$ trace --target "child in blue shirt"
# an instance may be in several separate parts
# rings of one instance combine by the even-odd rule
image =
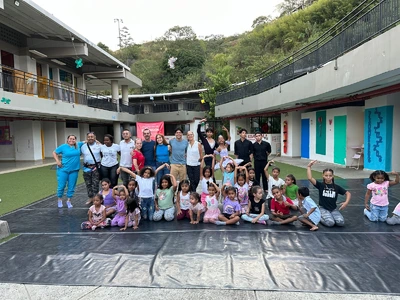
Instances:
[[[299,206],[300,210],[303,214],[298,217],[298,220],[302,223],[307,225],[311,227],[310,231],[315,231],[319,229],[317,225],[320,221],[321,217],[321,214],[319,208],[314,201],[310,198],[309,193],[309,189],[306,187],[300,187],[298,190],[298,194]]]

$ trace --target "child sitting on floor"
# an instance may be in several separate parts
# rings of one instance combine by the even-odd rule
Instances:
[[[190,199],[190,182],[186,179],[181,181],[180,181],[176,198],[176,202],[177,220],[181,220],[186,218],[190,219],[189,213]]]
[[[274,186],[272,189],[272,193],[274,197],[271,201],[271,212],[272,216],[269,218],[273,221],[271,225],[279,225],[288,224],[298,219],[297,217],[290,214],[290,209],[297,210],[297,206],[293,204],[292,200],[284,196],[281,191],[280,187]]]
[[[134,230],[138,229],[138,226],[140,222],[141,218],[141,211],[139,206],[139,202],[137,197],[133,198],[129,198],[126,202],[127,214],[125,220],[125,227],[124,227],[119,230],[124,231],[129,227],[133,227]]]
[[[233,224],[240,225],[241,206],[240,205],[237,200],[236,196],[236,189],[233,187],[224,185],[222,189],[223,191],[223,195],[225,198],[223,204],[223,209],[222,214],[219,215],[219,221],[214,222],[217,225],[229,225]]]
[[[253,186],[252,191],[253,197],[254,198],[250,199],[249,205],[245,214],[242,214],[241,218],[245,221],[251,222],[254,223],[266,224],[266,222],[269,218],[269,217],[265,212],[265,201],[266,200],[262,199],[263,195],[263,189],[259,186]]]
[[[272,188],[275,187],[281,188],[286,183],[280,177],[279,179],[280,171],[279,167],[273,167],[271,174],[271,177],[269,174],[268,169],[271,163],[276,163],[272,160],[267,163],[267,164],[264,169],[264,172],[266,177],[268,181],[268,193],[267,198],[268,208],[271,209],[271,200],[273,199]]]
[[[116,203],[116,208],[117,212],[111,222],[111,226],[117,226],[122,227],[125,225],[126,211],[126,204],[125,202],[128,197],[128,192],[127,188],[123,185],[120,185],[113,188],[113,198],[115,199]]]
[[[202,215],[204,215],[205,208],[204,207],[200,200],[200,196],[198,193],[194,192],[190,194],[190,204],[189,208],[190,224],[198,224],[202,219]]]
[[[309,189],[306,187],[300,187],[298,190],[298,206],[302,214],[297,218],[300,222],[307,225],[311,227],[310,231],[315,231],[319,229],[317,226],[321,218],[321,214],[319,208],[314,201],[310,198],[309,193]]]
[[[219,198],[220,191],[218,187],[215,183],[211,182],[208,187],[208,193],[210,193],[206,196],[205,203],[206,211],[204,215],[203,222],[206,223],[210,222],[211,223],[215,223],[218,219],[218,217],[220,214],[218,198]]]
[[[103,196],[99,194],[98,194],[94,196],[93,200],[93,204],[89,209],[88,213],[89,217],[89,220],[84,222],[80,225],[82,230],[86,229],[90,229],[94,230],[98,227],[102,228],[106,226],[109,226],[110,221],[111,220],[106,218],[106,209],[104,205],[102,205],[103,200]]]
[[[386,219],[387,224],[392,225],[400,224],[400,201],[395,208],[393,212],[393,213],[392,217],[387,218],[387,221]]]

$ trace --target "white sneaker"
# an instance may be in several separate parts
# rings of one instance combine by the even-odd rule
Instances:
[[[68,208],[73,208],[73,206],[70,201],[65,202],[67,203]]]
[[[58,200],[58,208],[62,208],[63,206],[63,201],[62,200]]]

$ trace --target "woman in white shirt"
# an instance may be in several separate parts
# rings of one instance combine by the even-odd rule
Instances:
[[[118,161],[118,155],[120,155],[120,145],[113,143],[114,139],[112,135],[106,134],[104,137],[104,143],[100,149],[102,158],[101,162],[100,175],[100,181],[104,179],[104,178],[108,178],[111,182],[110,188],[111,187],[117,186],[118,182],[118,177],[117,170],[119,166]]]
[[[188,146],[186,156],[186,165],[187,173],[190,183],[190,191],[195,192],[199,183],[200,179],[200,163],[203,157],[202,148],[201,144],[194,139],[194,134],[191,130],[187,132]]]

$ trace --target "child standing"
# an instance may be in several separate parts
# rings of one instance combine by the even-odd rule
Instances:
[[[290,174],[286,176],[285,180],[285,184],[283,187],[283,194],[292,200],[295,205],[298,206],[298,187],[296,184],[296,180],[294,176],[295,175]]]
[[[228,185],[233,186],[235,182],[236,174],[237,171],[236,170],[237,165],[235,161],[230,161],[232,162],[227,163],[225,167],[223,165],[224,160],[229,159],[231,158],[228,156],[223,156],[220,162],[220,168],[223,175],[222,185]]]
[[[110,216],[116,212],[116,203],[114,197],[113,199],[113,194],[111,188],[110,190],[110,185],[111,183],[109,179],[106,178],[101,181],[102,192],[98,193],[102,196],[103,200],[103,205],[105,206],[106,210],[106,217]]]
[[[297,206],[293,204],[292,200],[284,196],[281,191],[280,187],[274,186],[272,189],[272,193],[274,197],[271,201],[271,213],[272,215],[270,219],[274,222],[271,223],[274,225],[281,225],[290,223],[298,219],[290,214],[290,209],[297,210]]]
[[[113,188],[113,198],[115,199],[116,203],[116,209],[117,213],[114,217],[111,222],[111,226],[116,226],[123,227],[125,223],[125,219],[127,214],[126,211],[126,204],[125,202],[128,196],[128,192],[127,188],[123,185],[120,185]]]
[[[133,227],[134,230],[138,229],[138,226],[140,222],[141,218],[141,213],[138,201],[134,198],[129,198],[127,202],[126,201],[127,214],[125,220],[125,227],[124,227],[119,230],[124,231],[129,227]]]
[[[238,201],[241,207],[241,213],[244,214],[247,212],[248,207],[249,203],[248,190],[249,190],[248,183],[248,172],[245,166],[240,166],[236,169],[240,172],[237,176],[235,184],[235,188],[237,189],[237,195]],[[239,171],[241,170],[245,171],[243,172],[245,173]]]
[[[268,162],[266,166],[265,165],[264,172],[266,177],[268,181],[268,193],[267,198],[268,208],[271,209],[271,201],[273,197],[272,191],[272,187],[277,187],[281,188],[285,183],[283,179],[279,178],[280,172],[280,168],[278,167],[273,167],[271,176],[269,175],[268,170],[269,167],[271,163],[276,163],[272,160]]]
[[[202,214],[204,214],[205,209],[203,205],[200,200],[200,196],[198,193],[194,192],[190,194],[190,203],[189,210],[190,220],[190,224],[197,224],[200,222],[202,218]],[[196,220],[194,220],[194,215],[196,215]]]
[[[385,222],[387,218],[388,212],[389,201],[388,196],[388,188],[399,183],[399,174],[393,171],[392,174],[396,176],[396,180],[390,181],[389,176],[386,172],[381,170],[377,170],[372,173],[369,178],[373,182],[367,185],[367,191],[365,197],[365,204],[364,215],[371,221],[378,221]],[[372,197],[370,201],[370,205],[368,204],[372,193]]]
[[[265,201],[266,200],[262,199],[263,195],[263,189],[259,186],[253,186],[252,189],[253,198],[251,199],[250,200],[247,210],[241,217],[244,221],[248,221],[248,222],[264,224],[265,226],[267,219],[268,221],[269,217],[265,212]]]
[[[321,217],[321,214],[319,208],[311,198],[310,199],[309,193],[309,189],[306,187],[302,187],[298,189],[298,197],[299,201],[298,206],[300,210],[303,214],[297,218],[302,223],[307,225],[311,227],[310,231],[315,231],[319,229],[317,226],[320,221]]]
[[[218,219],[219,214],[220,216],[219,204],[218,199],[220,191],[218,187],[215,183],[212,182],[208,187],[208,194],[205,200],[205,203],[206,211],[204,215],[203,222],[206,223],[210,222],[211,223],[215,223]]]
[[[139,188],[139,192],[138,196],[140,200],[140,203],[142,211],[142,216],[144,220],[148,219],[148,220],[152,221],[154,212],[154,201],[155,187],[156,185],[155,181],[155,177],[158,172],[165,167],[170,167],[167,163],[161,165],[157,168],[155,172],[151,167],[147,166],[141,169],[138,175],[133,172],[127,168],[124,167],[120,167],[120,170],[127,173],[135,179],[137,183]]]
[[[201,197],[201,201],[203,205],[205,204],[205,200],[207,195],[208,195],[208,187],[211,182],[214,182],[213,179],[214,176],[213,173],[215,161],[215,157],[212,155],[205,155],[202,159],[200,167],[200,182],[202,190]],[[206,157],[212,157],[212,166],[204,166],[204,158],[208,158]]]
[[[393,212],[393,213],[392,217],[387,218],[386,222],[388,223],[386,224],[393,225],[400,224],[400,203],[398,203]]]
[[[307,175],[308,179],[319,191],[319,203],[321,215],[321,223],[325,226],[332,227],[336,224],[338,226],[344,226],[344,219],[340,211],[345,208],[348,204],[351,198],[351,194],[340,186],[334,183],[334,175],[332,169],[323,169],[323,182],[318,181],[312,177],[311,167],[318,161],[314,160],[309,163],[307,167]],[[343,202],[338,211],[336,202],[338,197],[338,194],[347,196],[345,202]]]
[[[190,183],[187,179],[180,181],[177,195],[176,200],[177,220],[181,220],[185,218],[190,219],[189,211],[190,201]]]
[[[229,225],[233,224],[240,225],[240,219],[241,209],[240,205],[237,200],[236,196],[236,189],[232,186],[228,186],[224,185],[222,189],[223,189],[223,195],[225,198],[223,204],[223,210],[222,214],[219,215],[219,221],[214,222],[217,225]]]
[[[106,219],[106,209],[104,205],[102,205],[103,199],[102,195],[98,194],[94,196],[93,200],[93,204],[89,209],[88,213],[89,217],[89,220],[82,223],[81,225],[81,229],[90,229],[94,230],[98,227],[104,228],[103,227],[109,226],[109,223],[110,219]]]
[[[177,185],[175,177],[171,174],[167,174],[162,177],[160,183],[160,188],[156,192],[155,207],[155,211],[153,215],[153,221],[160,221],[163,217],[167,221],[171,221],[174,219],[175,209],[173,200]]]

